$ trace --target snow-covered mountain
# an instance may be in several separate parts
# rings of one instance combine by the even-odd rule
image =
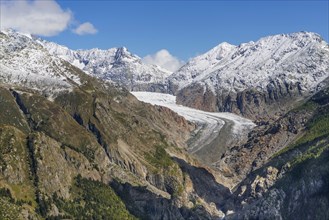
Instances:
[[[77,78],[70,75],[71,81],[66,80],[67,68],[64,61],[66,61],[82,70],[92,76],[123,86],[132,91],[163,91],[167,90],[165,81],[168,76],[172,74],[171,72],[155,65],[144,64],[139,56],[130,53],[125,47],[113,48],[106,50],[95,49],[85,50],[72,50],[67,47],[40,39],[27,34],[19,33],[12,30],[3,30],[1,33],[1,46],[0,51],[2,60],[0,64],[1,70],[0,76],[3,82],[30,83],[29,87],[34,87],[41,90],[50,91],[69,89],[72,82],[80,84]]]
[[[245,43],[238,46],[231,45],[227,43],[220,44],[211,50],[202,55],[196,57],[191,60],[170,77],[171,81],[178,84],[180,89],[195,82],[207,85],[214,91],[224,89],[237,92],[252,87],[262,90],[264,90],[270,81],[274,80],[281,79],[288,83],[300,81],[303,90],[313,88],[319,81],[328,76],[329,60],[329,45],[318,35],[314,33],[300,32],[299,33],[275,35],[263,38],[256,42]]]
[[[162,87],[165,83],[165,79],[171,74],[171,72],[155,65],[151,65],[143,63],[140,57],[129,52],[126,47],[113,48],[106,50],[95,49],[85,50],[72,50],[64,46],[59,45],[55,43],[42,40],[37,41],[44,46],[50,53],[59,57],[67,61],[91,75],[101,79],[117,83],[121,86],[123,86],[132,91],[145,90],[156,91],[158,86]],[[160,90],[166,89],[164,87]]]
[[[34,87],[44,91],[68,90],[75,84],[81,84],[78,75],[72,75],[68,69],[67,61],[92,76],[115,83],[126,88],[131,91],[146,91],[174,93],[177,97],[177,102],[187,106],[209,111],[229,111],[251,117],[258,115],[267,115],[288,104],[292,105],[297,101],[309,96],[320,89],[329,75],[329,45],[318,35],[314,33],[304,32],[276,35],[262,38],[256,42],[246,43],[236,46],[225,43],[220,44],[206,53],[192,59],[177,71],[172,73],[154,65],[144,64],[139,57],[131,53],[124,47],[105,50],[96,49],[84,50],[72,50],[63,46],[9,30],[2,32],[0,53],[1,57],[1,71],[0,76],[4,82],[30,83],[29,87]],[[28,63],[26,57],[30,58]]]
[[[50,95],[50,96],[63,91],[70,91],[74,86],[82,84],[79,73],[73,71],[68,63],[57,57],[52,55],[29,35],[19,33],[9,30],[0,32],[0,83],[9,84],[19,86],[23,86],[28,88],[35,89],[46,95]]]
[[[191,60],[168,78],[173,93],[177,93],[179,102],[186,105],[201,108],[214,111],[230,111],[243,113],[245,104],[247,100],[240,100],[243,95],[241,93],[247,90],[254,90],[253,94],[260,93],[262,97],[249,97],[256,105],[263,100],[273,99],[277,100],[281,97],[292,96],[295,94],[307,95],[319,89],[320,83],[329,76],[329,45],[318,35],[314,33],[302,32],[297,33],[276,35],[262,38],[256,42],[245,43],[238,46],[231,45],[227,43],[223,43],[204,54],[196,57]],[[205,103],[208,101],[212,103]]]

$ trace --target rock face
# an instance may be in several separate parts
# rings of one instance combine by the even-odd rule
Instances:
[[[262,177],[254,174],[242,184],[246,184],[237,190],[240,194],[236,202],[236,207],[240,207],[235,213],[228,217],[228,219],[272,218],[283,219],[310,219],[314,218],[319,219],[327,219],[329,215],[328,208],[329,200],[327,187],[328,167],[328,146],[325,151],[315,157],[307,159],[290,167],[285,164],[277,167],[282,170],[276,174],[278,170],[274,168],[276,172],[272,172],[271,175],[267,174]],[[243,191],[239,190],[244,187],[248,188]],[[266,165],[265,170],[271,169]],[[260,170],[263,172],[264,168]]]
[[[241,181],[249,173],[258,169],[269,160],[272,155],[294,141],[298,136],[302,134],[306,123],[313,115],[313,113],[306,110],[302,110],[297,112],[292,111],[281,117],[274,122],[256,127],[249,135],[249,137],[246,143],[239,146],[235,146],[226,152],[216,166],[225,173],[225,175],[236,178],[237,182]]]
[[[307,97],[317,91],[321,86],[321,82],[329,76],[329,45],[318,35],[313,33],[301,32],[292,34],[271,36],[263,38],[256,42],[251,42],[235,46],[225,43],[221,44],[204,54],[192,59],[176,72],[168,77],[171,92],[177,94],[177,101],[181,104],[206,110],[213,111],[228,111],[243,115],[253,119],[267,118],[272,115],[279,112],[284,112],[295,104],[300,99]]]
[[[269,151],[267,147],[263,149],[258,148],[259,142],[250,142],[248,146],[252,155],[251,158],[255,158],[251,172],[246,172],[246,178],[238,184],[230,200],[235,208],[234,213],[227,216],[227,219],[314,219],[327,219],[329,214],[327,207],[329,203],[328,186],[328,165],[329,147],[328,143],[329,139],[328,126],[328,101],[329,91],[326,89],[314,95],[308,102],[289,113],[285,117],[289,118],[293,113],[295,120],[305,124],[304,127],[301,123],[297,126],[290,126],[291,132],[298,134],[294,141],[288,144],[278,145],[270,141],[268,143],[278,150],[274,154]],[[272,127],[268,132],[280,133],[283,137],[282,128]],[[303,115],[302,120],[300,120],[298,115]],[[302,126],[302,130],[298,129],[298,126]],[[251,162],[244,162],[244,164],[251,164]],[[238,169],[243,172],[242,166]],[[252,156],[257,154],[259,152],[256,158]],[[284,122],[281,118],[279,121]],[[269,153],[272,157],[268,157]]]

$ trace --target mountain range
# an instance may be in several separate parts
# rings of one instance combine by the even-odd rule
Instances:
[[[318,34],[306,32],[276,35],[236,46],[224,42],[204,54],[191,59],[179,69],[173,73],[158,66],[144,64],[141,59],[124,48],[76,50],[11,30],[0,31],[0,219],[329,219],[329,107],[329,45]],[[150,104],[139,101],[130,91],[144,91],[144,98],[137,97]],[[164,95],[149,92],[169,93]]]
[[[49,51],[49,53],[65,60],[89,74],[95,77],[115,83],[126,88],[131,91],[148,90],[158,91],[157,86],[165,90],[165,80],[171,73],[171,72],[155,65],[150,65],[143,63],[141,58],[129,52],[126,47],[113,48],[106,50],[95,49],[87,50],[71,50],[64,46],[59,45],[55,43],[42,40],[36,40]]]
[[[205,53],[190,60],[178,70],[172,73],[157,66],[144,64],[138,56],[132,54],[125,48],[114,48],[107,50],[100,50],[96,49],[74,51],[51,42],[41,41],[46,49],[52,54],[60,57],[90,74],[104,80],[115,82],[131,91],[147,91],[168,93],[177,95],[177,102],[186,106],[208,111],[231,112],[260,120],[275,112],[282,112],[277,106],[286,109],[299,100],[308,97],[321,89],[321,82],[327,78],[329,70],[328,55],[329,50],[328,45],[318,34],[307,32],[300,32],[296,33],[276,35],[262,38],[255,42],[244,43],[237,46],[226,43],[222,43]]]

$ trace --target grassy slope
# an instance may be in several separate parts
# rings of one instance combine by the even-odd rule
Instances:
[[[23,114],[16,103],[13,95],[7,89],[1,88],[0,98],[1,102],[0,127],[0,192],[8,192],[7,194],[0,193],[0,219],[20,219],[22,210],[26,209],[34,219],[42,218],[40,215],[46,214],[41,209],[50,210],[51,206],[49,199],[42,201],[37,199],[39,191],[33,176],[36,174],[31,171],[32,164],[39,164],[30,160],[38,159],[38,154],[31,158],[28,146],[28,136],[33,136],[40,132],[57,140],[65,146],[70,146],[77,154],[82,153],[92,162],[94,158],[94,151],[99,146],[95,137],[80,126],[72,117],[59,107],[37,95],[23,94],[20,95],[21,102],[28,111],[28,116]],[[118,219],[133,219],[121,201],[115,194],[110,187],[96,181],[83,180],[79,185],[73,185],[72,187],[79,188],[79,192],[83,195],[80,199],[87,199],[91,201],[79,210],[89,210],[88,215],[84,219],[96,218],[102,216],[118,216]],[[70,217],[79,218],[78,214],[68,212]],[[30,124],[31,129],[26,125]],[[65,210],[58,210],[65,213]],[[36,133],[32,130],[39,131]]]
[[[164,123],[159,110],[138,102],[125,91],[120,91],[113,88],[106,88],[94,80],[90,80],[72,93],[60,95],[54,102],[49,101],[43,97],[33,93],[16,93],[14,98],[14,93],[8,89],[0,87],[1,91],[0,96],[1,105],[0,122],[1,126],[11,127],[22,135],[8,134],[0,130],[3,137],[0,148],[7,152],[7,145],[11,140],[11,136],[21,137],[21,147],[24,151],[24,168],[28,180],[24,180],[20,183],[13,186],[6,180],[0,181],[0,186],[11,191],[14,200],[23,202],[18,207],[27,206],[33,212],[39,212],[44,218],[51,209],[51,195],[47,195],[39,189],[40,180],[49,187],[47,176],[37,176],[41,173],[35,165],[42,166],[50,172],[55,172],[51,161],[43,160],[40,156],[40,148],[49,148],[47,138],[52,139],[56,146],[61,146],[63,150],[57,151],[72,160],[65,149],[69,148],[76,154],[81,154],[102,174],[106,169],[98,170],[97,163],[101,162],[95,156],[95,152],[100,152],[104,149],[109,151],[111,156],[115,157],[114,162],[127,167],[127,160],[132,160],[131,164],[135,165],[136,161],[143,164],[150,173],[164,175],[166,180],[170,180],[170,193],[177,197],[183,189],[176,177],[181,178],[178,165],[174,163],[166,152],[164,148],[173,147],[173,143],[167,144],[167,137],[160,131],[166,127],[176,125],[169,120]],[[118,139],[127,143],[128,149],[119,149]],[[43,143],[35,136],[41,134],[46,137]],[[35,145],[29,152],[28,139],[30,144]],[[4,163],[2,167],[7,167],[7,161],[0,159]],[[98,201],[97,205],[102,206],[103,201]],[[119,212],[125,213],[124,208]],[[18,151],[11,154],[19,154]],[[52,173],[49,177],[54,176]]]
[[[72,196],[72,200],[64,200],[58,197],[54,197],[54,202],[59,209],[63,211],[62,217],[78,219],[107,219],[120,220],[137,219],[129,213],[126,209],[125,205],[109,186],[99,182],[82,178],[79,175],[75,180],[73,185],[71,189]]]
[[[307,123],[304,132],[295,142],[284,148],[271,157],[274,158],[297,149],[301,150],[303,153],[297,157],[292,159],[292,163],[295,165],[302,161],[320,156],[321,153],[328,148],[329,128],[329,109],[328,105],[329,95],[329,89],[328,89],[318,93],[310,100],[292,111],[295,111],[305,110],[313,112],[313,117]]]

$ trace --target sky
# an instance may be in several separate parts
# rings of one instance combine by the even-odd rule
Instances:
[[[48,40],[67,46],[72,49],[85,49],[96,48],[105,49],[124,46],[131,52],[143,58],[144,62],[159,64],[169,69],[175,69],[190,58],[202,54],[222,42],[226,42],[236,45],[246,42],[255,41],[262,37],[270,35],[303,31],[317,32],[328,42],[329,22],[328,13],[329,9],[328,0],[292,1],[279,0],[275,1],[264,0],[252,1],[238,1],[234,0],[228,1],[191,1],[186,0],[174,1],[117,1],[103,0],[99,1],[77,0],[0,0],[0,28],[12,28],[22,32],[36,34]]]

